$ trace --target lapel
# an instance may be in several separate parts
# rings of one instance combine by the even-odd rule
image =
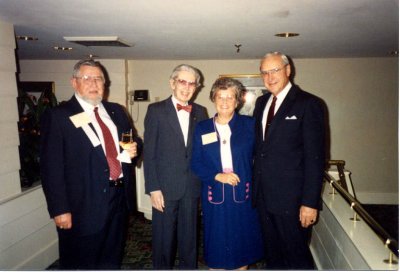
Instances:
[[[82,107],[80,105],[75,96],[74,96],[70,99],[69,103],[70,102],[71,115],[70,116],[80,113],[84,111]],[[105,154],[101,145],[101,144],[95,147],[94,148],[94,149],[97,155],[102,159],[103,163],[105,163],[108,165]],[[83,137],[84,137],[86,141],[88,137],[86,134],[82,129],[83,128],[79,128]],[[98,136],[91,122],[89,125],[91,128],[95,133]]]
[[[194,104],[190,103],[188,104],[192,105],[192,110],[189,117],[189,127],[188,131],[187,148],[188,150],[192,150],[192,141],[193,139],[192,134],[193,136],[195,126],[197,122],[197,108]]]
[[[120,118],[117,118],[120,116],[117,116],[114,109],[113,108],[112,104],[105,101],[102,102],[102,103],[106,111],[117,128],[118,136],[119,138],[120,136],[125,131],[122,131],[123,127],[123,126],[120,122]],[[121,152],[123,151],[122,147],[119,147],[119,152]]]
[[[178,138],[181,142],[182,146],[185,146],[183,134],[180,125],[178,117],[172,101],[171,96],[166,100],[165,101],[165,105],[164,110],[166,118],[172,129],[177,136]],[[189,124],[189,128],[190,130],[190,126]]]
[[[275,115],[272,121],[270,128],[268,129],[267,136],[269,140],[269,142],[267,139],[267,143],[270,143],[279,126],[283,122],[285,122],[285,116],[287,116],[287,113],[291,108],[295,101],[296,95],[298,91],[295,86],[292,86],[281,105]]]
[[[266,106],[268,100],[271,94],[269,93],[267,93],[261,97],[260,103],[258,107],[258,111],[256,112],[255,112],[256,128],[257,139],[260,139],[262,142],[263,140],[263,125],[262,127],[263,116],[264,110]]]

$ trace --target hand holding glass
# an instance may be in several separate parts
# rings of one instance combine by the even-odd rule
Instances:
[[[133,140],[132,134],[132,130],[128,131],[130,132],[123,132],[121,136],[121,140],[120,144],[122,148],[128,152],[131,158],[135,157],[137,154],[137,145]]]

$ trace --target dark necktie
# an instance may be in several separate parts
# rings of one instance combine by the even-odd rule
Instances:
[[[180,104],[177,104],[177,110],[179,111],[183,109],[184,110],[190,113],[192,109],[192,105],[188,105],[184,106]]]
[[[265,127],[264,140],[266,142],[267,134],[268,129],[272,122],[274,115],[276,100],[277,100],[276,96],[273,96],[273,98],[272,102],[268,111],[267,119]]]
[[[94,107],[95,116],[96,118],[98,123],[101,128],[104,140],[107,160],[110,170],[110,178],[113,180],[117,180],[119,177],[121,173],[121,167],[120,163],[117,159],[118,154],[115,145],[112,135],[109,129],[102,120],[99,115],[98,111],[98,107]]]

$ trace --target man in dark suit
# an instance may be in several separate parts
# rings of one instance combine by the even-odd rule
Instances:
[[[152,251],[153,265],[155,269],[173,269],[177,247],[179,258],[179,269],[197,269],[197,229],[198,203],[200,192],[200,182],[191,170],[190,163],[192,155],[192,137],[195,125],[199,122],[207,118],[206,108],[189,102],[199,85],[200,75],[197,69],[191,66],[183,64],[176,67],[170,77],[169,83],[172,90],[172,96],[160,102],[152,104],[148,107],[144,125],[144,164],[145,186],[146,193],[150,195],[152,206]]]
[[[50,215],[56,224],[59,238],[60,269],[118,269],[122,261],[124,247],[127,212],[133,205],[132,169],[131,158],[136,157],[141,143],[140,139],[135,137],[135,143],[120,146],[119,139],[122,132],[131,131],[132,127],[122,105],[102,101],[105,81],[103,68],[99,63],[92,60],[84,60],[77,63],[74,67],[71,83],[76,93],[70,100],[46,113],[43,118],[41,128],[41,167],[42,183],[47,202]]]
[[[269,93],[257,98],[254,114],[256,121],[256,146],[254,166],[254,185],[253,196],[261,218],[266,250],[266,264],[268,269],[314,269],[312,256],[308,247],[309,227],[316,222],[320,203],[325,157],[324,138],[324,114],[322,101],[315,96],[301,90],[290,82],[291,68],[288,58],[279,52],[267,53],[261,61],[260,70],[265,86]]]

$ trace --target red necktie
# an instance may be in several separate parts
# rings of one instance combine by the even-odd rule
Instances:
[[[95,107],[94,110],[96,119],[97,119],[99,125],[100,125],[103,135],[105,145],[106,155],[107,160],[110,170],[110,178],[113,180],[117,180],[119,177],[121,173],[121,167],[120,163],[117,159],[118,154],[115,145],[112,135],[109,129],[102,120],[99,115],[98,111],[98,107]]]
[[[267,133],[268,129],[272,122],[274,115],[276,100],[277,100],[276,96],[273,96],[273,98],[272,102],[268,111],[267,119],[265,127],[264,140],[265,141],[267,137]]]
[[[180,104],[177,104],[177,110],[179,111],[183,109],[184,110],[190,113],[192,109],[192,105],[188,105],[184,106]]]

